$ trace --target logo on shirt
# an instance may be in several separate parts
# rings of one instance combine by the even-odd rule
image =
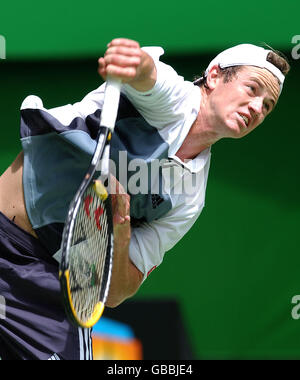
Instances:
[[[162,198],[157,194],[152,194],[151,199],[152,197],[152,208],[155,209],[165,200]]]

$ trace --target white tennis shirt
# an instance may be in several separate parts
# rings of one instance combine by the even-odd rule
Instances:
[[[155,61],[157,72],[157,82],[151,91],[141,93],[126,84],[123,90],[128,98],[145,119],[152,125],[157,127],[159,134],[169,145],[168,155],[170,160],[163,165],[163,176],[166,172],[166,182],[170,183],[170,187],[178,187],[177,195],[170,191],[172,209],[165,215],[157,220],[152,221],[132,230],[132,237],[130,245],[130,259],[144,275],[144,279],[158,266],[162,263],[165,253],[173,247],[189,230],[197,220],[204,206],[206,189],[211,153],[209,148],[201,152],[196,158],[185,163],[178,158],[176,154],[187,135],[199,112],[201,96],[200,89],[191,82],[185,81],[183,77],[179,76],[173,68],[159,61],[159,57],[163,54],[163,49],[158,47],[143,48]],[[170,173],[170,166],[175,169]],[[189,187],[192,182],[197,185]]]

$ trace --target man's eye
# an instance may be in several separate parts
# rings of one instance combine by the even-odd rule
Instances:
[[[270,105],[268,103],[264,103],[264,106],[267,112],[270,110]]]
[[[256,89],[254,86],[248,85],[248,87],[254,94]]]

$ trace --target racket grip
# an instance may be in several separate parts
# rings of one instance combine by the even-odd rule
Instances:
[[[120,95],[122,83],[120,79],[109,77],[107,79],[104,97],[104,102],[102,111],[101,116],[100,125],[109,128],[113,132],[114,130],[119,104]]]

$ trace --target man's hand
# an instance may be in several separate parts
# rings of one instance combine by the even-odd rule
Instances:
[[[147,91],[153,88],[156,81],[156,68],[152,59],[148,54],[141,49],[138,42],[131,40],[122,38],[118,38],[111,41],[108,45],[104,57],[99,58],[98,62],[99,66],[98,71],[104,80],[109,76],[121,79],[123,83],[127,83],[139,91]]]
[[[114,244],[126,246],[130,241],[131,234],[130,219],[130,197],[125,191],[122,185],[111,175],[110,178],[110,187],[112,206],[113,217],[114,231]]]
[[[107,75],[120,78],[123,83],[127,83],[131,81],[136,78],[137,73],[137,69],[141,63],[142,51],[138,42],[132,40],[126,39],[115,39],[109,43],[106,50],[105,55],[98,60],[99,67],[98,73],[106,80]]]

